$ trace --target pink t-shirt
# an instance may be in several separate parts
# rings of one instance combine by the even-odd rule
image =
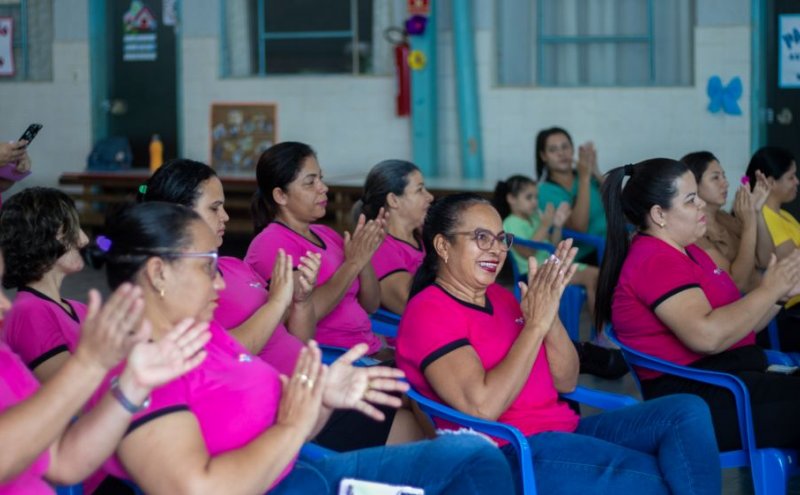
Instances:
[[[300,256],[305,256],[307,251],[320,253],[322,257],[317,283],[318,287],[324,284],[336,273],[345,260],[343,238],[331,228],[323,225],[311,225],[310,230],[316,237],[316,243],[309,240],[280,222],[272,222],[255,237],[248,248],[245,259],[263,279],[269,280],[279,248],[283,248],[285,252],[293,257],[293,263],[297,266]],[[349,348],[363,341],[369,345],[369,354],[378,351],[382,346],[380,339],[372,332],[369,316],[358,302],[359,281],[357,277],[337,306],[317,322],[316,340],[322,344]]]
[[[81,322],[85,319],[87,309],[85,305],[76,301],[61,299],[73,310],[69,311],[45,295],[28,287],[20,289],[4,323],[3,338],[13,351],[18,354],[31,370],[61,352],[74,352],[79,339]]]
[[[198,367],[185,375],[153,391],[151,395],[151,404],[147,409],[134,415],[128,433],[150,421],[172,412],[189,411],[196,417],[208,452],[212,456],[243,447],[275,423],[282,390],[278,372],[266,362],[251,355],[216,322],[212,322],[209,328],[213,336],[206,346],[207,357]],[[124,479],[132,479],[115,454],[103,467],[108,473]],[[110,377],[119,374],[122,365],[109,374],[103,384],[93,398],[92,405],[96,404],[108,389]],[[294,464],[293,460],[284,470],[272,486],[289,474]]]
[[[218,306],[214,313],[214,318],[222,327],[229,329],[237,327],[249,318],[268,301],[268,294],[265,281],[245,262],[233,257],[221,257],[219,261],[219,269],[225,281],[226,288],[219,292]],[[259,356],[283,374],[289,375],[293,373],[297,358],[304,345],[298,338],[288,332],[287,328],[281,323],[277,327],[259,354]]]
[[[655,308],[668,298],[684,290],[700,287],[713,309],[735,302],[741,297],[734,282],[726,272],[718,267],[703,249],[693,244],[686,247],[686,254],[655,237],[639,234],[634,237],[621,271],[612,301],[612,322],[616,333],[621,342],[647,354],[682,365],[688,365],[706,356],[689,349],[656,315]],[[730,348],[755,344],[755,334],[751,332]],[[651,379],[663,375],[658,372],[642,369],[637,371],[641,379]]]
[[[391,235],[387,235],[381,245],[372,257],[372,263],[376,276],[379,281],[397,272],[407,272],[413,277],[417,269],[422,263],[425,253],[421,241],[418,248]]]
[[[4,343],[0,342],[0,372],[2,376],[0,383],[0,413],[33,395],[39,387],[38,382],[18,356]],[[0,495],[23,494],[52,494],[56,492],[42,479],[48,468],[49,464],[49,456],[46,449],[30,466],[11,481],[0,485]],[[6,445],[2,448],[13,448],[13,446]]]
[[[422,394],[437,401],[442,401],[429,385],[424,375],[425,368],[440,357],[463,346],[472,346],[482,362],[484,369],[490,370],[505,358],[524,326],[524,321],[519,304],[511,293],[496,283],[486,289],[486,307],[480,307],[457,299],[438,285],[428,286],[410,300],[402,317],[398,332],[396,357],[398,367],[404,371],[411,385]],[[527,381],[508,409],[499,416],[498,421],[515,426],[527,436],[546,431],[574,432],[580,418],[564,403],[560,401],[551,375],[544,344],[540,350]],[[439,426],[446,428],[457,428],[450,423],[440,422]],[[500,439],[494,439],[501,444],[508,443]]]

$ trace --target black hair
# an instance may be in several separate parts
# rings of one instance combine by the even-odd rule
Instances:
[[[605,254],[600,271],[597,293],[595,323],[597,328],[601,328],[605,322],[611,321],[611,309],[614,291],[617,284],[623,263],[628,253],[630,242],[627,225],[628,221],[641,232],[647,229],[650,210],[655,204],[666,210],[670,209],[677,192],[677,179],[690,170],[685,163],[665,158],[656,158],[643,161],[639,163],[616,168],[608,172],[602,188],[602,197],[608,223]],[[623,180],[626,175],[630,176],[623,188]]]
[[[467,209],[477,204],[491,204],[488,200],[474,193],[459,193],[452,195],[446,196],[434,202],[429,209],[422,230],[422,238],[425,254],[422,263],[414,275],[409,295],[409,299],[435,281],[438,269],[439,256],[434,247],[434,239],[440,234],[449,238],[460,223],[462,213]]]
[[[257,184],[258,188],[251,201],[251,212],[253,219],[255,233],[261,232],[278,214],[278,206],[273,197],[273,189],[279,188],[285,191],[289,184],[296,179],[305,160],[310,157],[316,157],[316,153],[309,145],[298,142],[284,142],[272,146],[262,153],[257,163],[256,170]]]
[[[136,275],[149,258],[157,256],[169,259],[169,255],[189,246],[192,241],[189,227],[193,221],[202,221],[198,214],[189,208],[178,204],[156,201],[125,206],[107,219],[106,236],[112,243],[105,254],[107,282],[112,291],[125,282],[133,282]]]
[[[686,164],[695,177],[697,183],[700,184],[703,175],[712,161],[719,161],[715,155],[708,151],[699,151],[690,153],[681,158],[680,161]]]
[[[544,178],[545,167],[545,163],[540,154],[545,151],[547,139],[551,136],[557,134],[564,134],[567,138],[570,144],[574,146],[571,136],[565,129],[556,126],[542,130],[537,134],[535,146],[535,159],[537,179],[541,180]]]
[[[80,236],[80,223],[74,201],[63,192],[53,188],[31,187],[19,192],[3,203],[0,213],[0,245],[5,257],[6,270],[3,279],[3,286],[7,288],[20,288],[39,280],[52,268],[60,257],[73,248],[78,247]]]
[[[517,196],[527,185],[535,185],[536,181],[527,176],[519,175],[514,175],[503,181],[498,181],[495,188],[492,203],[503,220],[511,214],[511,207],[507,198],[508,195]]]
[[[194,207],[201,194],[201,185],[212,177],[217,177],[216,172],[210,166],[197,161],[186,159],[173,159],[161,166],[145,183],[137,193],[137,202],[161,201],[179,204],[190,208]]]
[[[751,189],[756,183],[755,171],[760,171],[768,178],[780,179],[791,167],[792,163],[795,162],[795,158],[791,152],[785,148],[770,146],[759,148],[753,155],[746,170],[746,174],[750,181]]]
[[[409,181],[408,177],[411,173],[420,170],[417,166],[408,161],[397,159],[383,160],[372,168],[366,178],[361,199],[354,205],[353,216],[356,220],[362,212],[368,220],[376,218],[381,208],[385,207],[387,194],[392,193],[401,197]]]

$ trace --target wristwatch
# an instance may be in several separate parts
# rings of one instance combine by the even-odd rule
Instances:
[[[110,382],[110,390],[112,395],[124,409],[132,414],[139,412],[148,408],[151,402],[151,396],[147,397],[142,404],[138,406],[129,400],[124,394],[120,387],[119,376],[114,376]]]

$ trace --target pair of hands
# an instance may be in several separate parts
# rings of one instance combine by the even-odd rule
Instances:
[[[188,319],[179,323],[161,339],[155,342],[150,340],[152,327],[144,317],[144,302],[140,288],[127,283],[120,286],[103,306],[99,291],[90,290],[87,314],[81,328],[81,337],[75,352],[75,358],[90,366],[99,368],[106,373],[127,358],[126,366],[120,378],[122,384],[127,387],[123,392],[129,397],[146,397],[152,389],[164,384],[191,370],[201,363],[205,357],[204,346],[212,336],[208,331],[208,323],[201,323]]]
[[[769,264],[762,278],[761,285],[771,289],[775,292],[777,301],[786,298],[791,298],[800,294],[800,249],[795,249],[790,255],[777,262],[776,254],[772,254]]]
[[[358,221],[352,234],[345,232],[344,237],[344,248],[346,260],[356,264],[360,271],[369,263],[373,255],[380,246],[386,235],[386,229],[388,214],[384,208],[381,208],[375,219],[367,221],[365,215],[359,215]]]
[[[571,213],[571,206],[566,201],[559,204],[558,208],[554,208],[553,203],[548,203],[543,211],[540,211],[540,218],[543,226],[548,228],[553,225],[557,228],[562,228],[569,217]]]
[[[572,248],[572,238],[561,241],[558,245],[555,253],[550,256],[540,267],[534,257],[529,257],[528,261],[529,267],[527,283],[519,282],[521,290],[521,307],[525,322],[526,329],[547,333],[553,325],[558,313],[561,296],[572,278],[578,267],[573,261],[577,253],[577,248]]]
[[[740,219],[745,223],[755,222],[771,191],[771,187],[768,182],[766,177],[762,172],[757,170],[756,173],[756,183],[751,192],[749,185],[745,184],[741,185],[737,191],[734,201],[733,210],[736,217]]]
[[[589,178],[593,176],[600,179],[601,175],[598,166],[597,157],[597,153],[595,148],[593,142],[589,141],[579,146],[578,153],[577,171],[579,178]]]
[[[291,255],[287,255],[283,249],[279,249],[271,275],[269,291],[270,300],[278,300],[286,309],[292,302],[303,303],[309,299],[315,286],[321,265],[321,254],[307,251],[305,256],[301,256],[295,272],[293,268],[293,259]]]
[[[365,355],[368,349],[368,344],[358,344],[341,356],[329,367],[321,363],[321,351],[313,340],[302,349],[291,377],[281,375],[283,390],[276,423],[295,428],[306,438],[311,435],[317,422],[322,406],[334,409],[355,409],[376,420],[381,421],[385,419],[385,415],[372,404],[379,404],[396,408],[401,406],[402,400],[389,392],[404,392],[408,390],[408,383],[400,381],[405,375],[398,369],[381,366],[359,367],[353,366],[353,362]]]

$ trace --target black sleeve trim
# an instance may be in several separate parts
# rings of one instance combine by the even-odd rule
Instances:
[[[378,281],[381,281],[385,279],[394,274],[401,272],[409,273],[407,269],[403,268],[398,268],[387,273],[378,279]]]
[[[669,298],[676,294],[688,289],[695,288],[700,288],[700,285],[696,283],[692,283],[677,287],[669,291],[657,299],[650,305],[650,310],[655,311],[656,307]]]
[[[426,368],[435,361],[445,355],[461,347],[471,345],[468,339],[462,338],[447,344],[435,350],[422,360],[420,367],[421,372],[424,374]]]
[[[28,365],[29,369],[33,370],[51,358],[63,352],[69,352],[68,346],[64,345],[60,345],[46,352],[32,360]]]
[[[139,427],[149,422],[162,416],[176,412],[189,411],[188,405],[176,405],[160,409],[137,419],[132,421],[125,433],[127,435]]]

